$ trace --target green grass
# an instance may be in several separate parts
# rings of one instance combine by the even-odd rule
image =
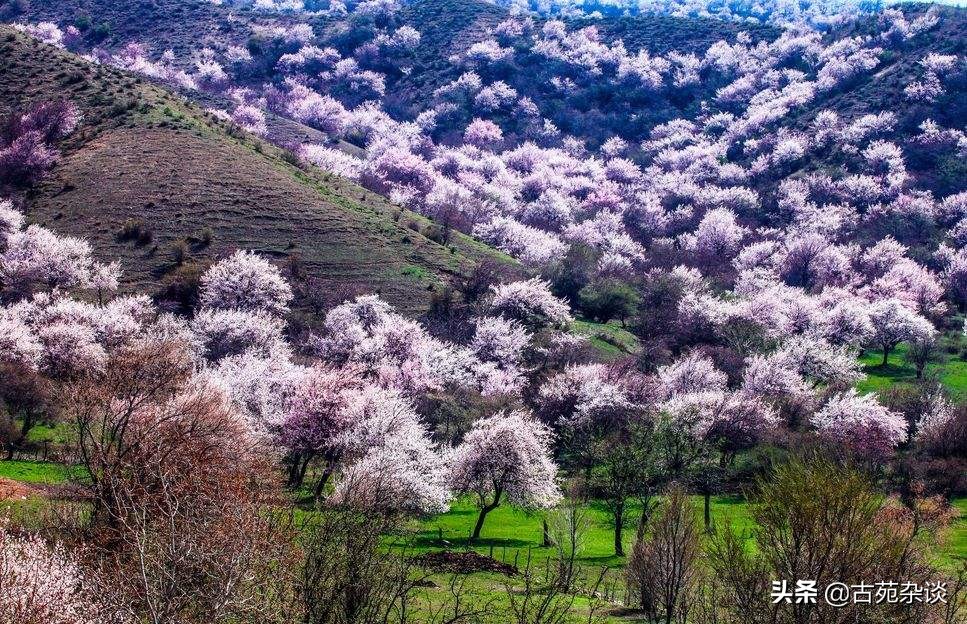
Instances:
[[[916,381],[915,367],[904,360],[907,349],[906,345],[900,345],[890,355],[886,366],[882,366],[882,351],[867,351],[860,359],[866,378],[856,384],[858,391],[882,393],[892,387],[913,385]],[[925,369],[924,376],[937,378],[956,400],[967,398],[967,363],[954,355],[946,354],[944,361],[929,363]]]
[[[36,425],[31,428],[26,438],[27,441],[34,444],[42,444],[46,442],[59,445],[67,444],[73,442],[76,437],[74,429],[70,424],[61,422],[54,425],[53,426],[41,423]]]
[[[553,549],[542,547],[542,513],[529,513],[508,505],[502,505],[488,515],[480,539],[471,545],[468,538],[477,517],[477,509],[473,504],[473,499],[465,497],[456,501],[449,512],[415,521],[414,549],[416,553],[430,552],[447,548],[455,549],[470,548],[480,553],[510,563],[517,561],[522,565],[529,550],[535,563],[542,566],[554,554]],[[613,539],[613,522],[610,514],[602,504],[593,502],[586,507],[589,525],[578,560],[581,565],[589,568],[608,567],[623,567],[626,559],[614,556]],[[953,522],[937,552],[940,565],[954,570],[967,559],[967,496],[952,499],[952,505],[960,511],[960,517]],[[714,526],[732,526],[740,534],[750,534],[756,527],[750,516],[747,502],[741,496],[719,495],[712,498],[711,514]],[[633,503],[628,511],[624,539],[625,553],[630,552],[635,535],[635,526],[641,507]],[[702,497],[693,495],[692,500],[698,520],[702,521]]]
[[[413,524],[415,552],[421,553],[450,548],[472,548],[478,552],[509,562],[517,558],[522,561],[529,549],[535,561],[542,563],[554,553],[550,549],[542,547],[542,512],[530,513],[507,504],[502,505],[488,515],[480,539],[471,545],[468,539],[477,517],[477,511],[472,498],[464,497],[456,501],[447,513],[416,520]],[[588,527],[579,560],[583,566],[623,566],[624,559],[613,555],[613,519],[602,503],[592,502],[586,508]],[[0,477],[31,484],[59,484],[65,482],[69,474],[66,468],[56,463],[32,461],[0,461]],[[754,528],[746,502],[741,496],[721,495],[712,498],[712,522],[719,527],[731,523],[742,533]],[[967,559],[967,496],[951,501],[961,514],[951,527],[942,548],[943,564],[954,566]],[[625,552],[630,551],[640,510],[638,503],[631,503],[626,513],[624,536]],[[694,495],[692,503],[701,522],[702,498]]]
[[[480,553],[522,568],[530,555],[531,565],[540,580],[552,564],[551,559],[555,554],[555,549],[542,547],[542,512],[529,513],[509,505],[502,505],[488,515],[480,539],[471,545],[468,538],[478,514],[472,498],[465,497],[456,501],[449,512],[414,521],[414,538],[409,553],[418,554],[445,549],[471,548]],[[608,575],[603,587],[615,586],[620,593],[623,586],[622,576],[626,558],[614,556],[613,539],[613,522],[607,509],[601,503],[593,502],[584,508],[589,523],[577,561],[580,571],[577,585],[588,590],[605,568]],[[467,578],[470,595],[493,602],[498,610],[507,606],[506,586],[520,586],[519,578],[508,578],[499,574],[477,572]],[[729,522],[735,522],[740,530],[752,527],[744,499],[736,496],[717,496],[712,499],[712,522],[719,525]],[[625,553],[631,552],[640,505],[632,504],[627,512],[624,539]],[[578,596],[572,606],[571,622],[587,622],[589,599]],[[692,499],[698,523],[702,522],[702,497],[695,495]],[[442,590],[429,590],[425,599],[431,602],[448,598]],[[433,581],[442,587],[447,583],[446,575],[433,575]],[[607,617],[603,621],[616,623],[629,621],[619,617]]]
[[[0,477],[31,484],[59,484],[65,482],[69,474],[68,469],[60,464],[49,462],[15,460],[13,461],[0,461]]]
[[[599,323],[584,319],[577,319],[572,324],[573,333],[588,337],[591,344],[605,359],[615,359],[635,353],[639,346],[637,338],[630,332],[621,326],[620,322],[612,321],[606,324]]]
[[[954,521],[946,537],[946,541],[941,548],[942,554],[941,563],[950,567],[955,568],[967,562],[967,497],[952,498],[951,504],[960,511],[960,517]]]
[[[530,513],[506,504],[500,506],[488,515],[480,538],[472,544],[468,540],[478,514],[472,498],[465,497],[456,501],[449,512],[415,521],[415,547],[418,552],[426,552],[448,548],[462,548],[471,547],[478,552],[512,563],[516,556],[522,562],[529,549],[535,561],[542,562],[554,553],[551,549],[542,547],[542,512]],[[593,501],[585,508],[588,524],[583,546],[578,558],[583,566],[622,566],[625,558],[614,556],[614,525],[611,514],[603,504]],[[711,510],[713,524],[735,523],[740,530],[752,527],[745,501],[739,496],[722,495],[713,497]],[[625,552],[629,552],[635,536],[636,523],[640,513],[640,505],[632,502],[627,509],[623,541]],[[697,517],[701,523],[702,498],[696,495],[693,499]]]

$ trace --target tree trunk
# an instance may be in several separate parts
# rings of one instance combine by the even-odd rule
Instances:
[[[33,427],[35,422],[33,413],[29,410],[24,411],[24,418],[23,423],[21,429],[21,438],[25,439],[30,431]]]
[[[883,351],[883,355],[882,366],[885,367],[888,365],[888,359],[890,351],[890,348],[884,347]]]
[[[615,524],[614,539],[614,548],[616,556],[624,556],[623,543],[623,503],[614,508],[614,520]]]
[[[710,532],[711,528],[710,500],[711,493],[709,488],[704,491],[704,523],[706,532]]]
[[[297,488],[302,486],[305,480],[305,476],[309,465],[311,463],[312,457],[311,455],[307,455],[299,467],[295,482],[293,487]]]
[[[546,516],[542,518],[543,544],[542,542],[543,547],[548,547],[552,546],[552,542],[550,537],[548,524]]]
[[[313,494],[313,501],[317,506],[320,501],[326,485],[332,473],[332,468],[327,466],[315,486]]]
[[[495,493],[493,502],[482,507],[481,509],[471,537],[471,541],[475,541],[479,538],[486,516],[494,509],[498,506],[502,492],[499,488]]]
[[[288,469],[287,486],[291,488],[295,488],[298,475],[302,462],[302,458],[300,455],[296,455],[291,461]]]
[[[640,541],[644,539],[650,515],[651,496],[650,494],[640,499],[642,508],[637,527],[635,540]]]

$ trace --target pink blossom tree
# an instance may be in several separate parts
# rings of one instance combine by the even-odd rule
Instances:
[[[470,539],[478,539],[487,514],[500,505],[503,497],[514,504],[528,508],[550,508],[561,498],[556,482],[557,468],[551,457],[551,431],[526,412],[518,410],[498,414],[476,421],[461,443],[455,448],[450,459],[453,488],[459,492],[473,492],[478,498],[480,512]]]
[[[315,459],[322,463],[322,473],[314,488],[314,498],[318,501],[321,497],[325,487],[336,468],[349,442],[346,435],[353,423],[350,406],[355,394],[362,388],[362,379],[351,370],[329,368],[322,365],[316,365],[311,368],[295,383],[288,399],[288,413],[282,427],[281,438],[283,443],[294,455],[294,466],[290,476],[290,486],[300,485],[308,467]]]
[[[797,363],[793,361],[789,354],[781,351],[766,355],[756,354],[749,357],[746,362],[741,388],[742,392],[764,399],[779,399],[794,398],[807,394],[807,387],[797,369]]]
[[[217,309],[206,308],[199,311],[192,320],[190,326],[195,338],[202,347],[204,356],[210,360],[215,361],[228,356],[241,354],[250,351],[267,355],[284,348],[283,323],[275,316],[263,310]]]
[[[872,459],[880,459],[888,456],[896,446],[907,439],[907,423],[902,415],[892,412],[877,402],[873,394],[860,395],[852,388],[841,394],[835,395],[819,410],[812,416],[811,421],[820,433],[839,443],[846,445],[862,456]]]
[[[12,209],[10,202],[0,202],[0,289],[22,298],[40,290],[53,291],[57,290],[94,289],[101,301],[106,293],[116,290],[120,272],[118,263],[103,265],[93,260],[91,247],[86,241],[72,237],[58,235],[46,228],[34,224],[22,230],[25,220],[22,214]]]
[[[610,371],[602,364],[569,365],[562,371],[549,378],[539,389],[536,401],[537,410],[543,420],[576,429],[599,426],[608,426],[632,408],[632,401],[622,384],[620,374]]]
[[[835,303],[824,313],[819,331],[823,337],[833,344],[844,345],[854,348],[858,348],[865,344],[873,337],[874,328],[870,318],[868,301],[853,297],[847,297]]]
[[[509,369],[519,366],[523,361],[526,349],[530,346],[531,336],[525,327],[518,322],[500,317],[484,317],[477,319],[475,332],[470,344],[471,348],[481,360],[495,363],[502,368]]]
[[[726,374],[716,368],[710,358],[701,355],[693,352],[668,365],[658,368],[657,376],[662,389],[666,397],[709,391],[721,391],[725,389],[727,378]]]
[[[863,376],[855,350],[845,346],[834,346],[822,338],[811,334],[804,334],[789,338],[777,351],[786,356],[799,375],[811,382],[813,386],[825,385],[839,387],[848,386],[860,380]]]
[[[0,309],[0,362],[11,364],[26,370],[36,370],[43,354],[43,348],[32,328],[21,319],[5,310]]]
[[[239,104],[231,114],[231,120],[242,129],[255,135],[265,137],[267,134],[266,118],[264,112],[258,107],[247,104]]]
[[[503,134],[499,126],[491,121],[477,118],[472,121],[467,127],[464,133],[464,141],[468,144],[482,149],[497,146],[503,139]]]
[[[735,213],[726,208],[718,208],[709,211],[699,224],[694,234],[694,249],[707,263],[728,261],[738,250],[746,230],[737,223]]]

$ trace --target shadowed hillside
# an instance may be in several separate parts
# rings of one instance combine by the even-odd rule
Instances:
[[[111,47],[134,41],[145,41],[164,49],[171,49],[180,55],[217,41],[244,43],[248,36],[251,23],[259,23],[259,16],[243,11],[233,10],[208,2],[193,2],[182,0],[166,0],[139,2],[113,2],[102,0],[67,0],[58,2],[0,3],[3,21],[24,20],[34,22],[46,20],[66,24],[77,24],[82,28],[87,43]]]
[[[400,14],[400,20],[422,32],[424,44],[417,50],[414,70],[400,79],[390,102],[411,113],[425,104],[427,94],[460,76],[467,69],[449,61],[450,56],[464,51],[471,45],[491,37],[495,26],[511,16],[505,8],[477,0],[418,0],[406,5]],[[569,20],[569,29],[595,26],[605,41],[621,39],[631,53],[645,48],[656,54],[673,51],[702,53],[713,43],[720,40],[733,41],[739,32],[747,32],[756,40],[772,40],[781,32],[775,27],[707,19],[690,19],[656,15],[630,17],[582,18]],[[568,126],[567,112],[561,111],[550,95],[541,91],[546,82],[543,72],[545,60],[524,55],[516,66],[501,73],[497,77],[508,82],[521,93],[533,98],[542,109],[560,113],[553,120],[562,127]],[[538,31],[545,20],[535,19]],[[599,105],[605,109],[608,105],[595,102],[592,106]]]
[[[61,145],[63,158],[46,179],[24,199],[29,218],[65,233],[87,236],[104,259],[120,258],[130,285],[154,285],[177,267],[179,260],[204,262],[238,247],[257,250],[278,259],[299,258],[299,266],[323,295],[359,291],[378,291],[402,308],[415,311],[425,307],[432,291],[462,272],[482,257],[495,257],[494,251],[456,234],[446,247],[425,237],[434,233],[426,219],[398,209],[380,197],[333,176],[296,167],[284,152],[237,132],[175,96],[115,69],[91,66],[85,61],[5,29],[0,30],[0,105],[4,113],[34,101],[64,97],[76,102],[84,116],[80,129]],[[123,240],[119,233],[126,222],[142,231],[141,241]]]
[[[964,77],[949,79],[947,91],[933,102],[910,102],[903,89],[922,74],[921,61],[930,54],[949,55],[964,55],[967,51],[967,15],[962,9],[937,7],[935,11],[941,16],[938,27],[908,40],[896,51],[891,50],[881,54],[881,63],[877,70],[832,94],[828,99],[815,102],[794,112],[789,125],[799,130],[806,130],[822,110],[833,110],[845,119],[853,120],[863,116],[887,111],[897,115],[896,136],[917,134],[920,122],[927,117],[943,127],[960,127],[967,116],[967,101],[962,96]],[[909,167],[926,185],[942,195],[957,193],[967,189],[967,180],[962,160],[955,156],[939,155],[932,150],[910,147]],[[875,31],[875,18],[869,17],[832,34],[837,37],[868,35]],[[815,170],[830,163],[830,153],[807,163],[805,170]],[[920,14],[932,5],[921,4],[909,9]]]

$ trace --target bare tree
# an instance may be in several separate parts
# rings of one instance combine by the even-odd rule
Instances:
[[[405,535],[387,546],[383,537],[397,532],[401,518],[385,514],[361,513],[357,509],[329,507],[314,513],[301,527],[300,543],[306,559],[299,580],[299,599],[301,614],[295,621],[312,624],[474,624],[485,621],[485,615],[493,610],[493,600],[471,595],[465,578],[454,574],[448,579],[443,600],[437,593],[432,598],[425,593],[430,574],[419,568],[411,555],[409,541]]]
[[[561,591],[571,591],[577,571],[576,564],[577,557],[584,547],[591,521],[586,504],[586,500],[577,483],[572,483],[566,496],[558,506],[547,514],[547,534],[555,551],[555,562],[557,566],[557,581]]]
[[[708,544],[706,556],[710,570],[698,619],[701,624],[830,624],[891,622],[908,624],[961,622],[965,608],[963,579],[951,579],[948,573],[934,565],[927,545],[949,520],[949,512],[936,498],[915,499],[907,507],[882,496],[864,474],[819,456],[794,460],[776,469],[774,474],[758,483],[751,506],[756,532],[743,536],[727,525],[715,534]],[[798,580],[814,581],[821,592],[830,583],[858,584],[878,580],[914,583],[925,587],[928,583],[947,582],[948,604],[902,601],[832,606],[821,599],[813,603],[806,601],[773,602],[770,598],[770,582],[779,580],[795,587]]]
[[[515,587],[508,583],[505,588],[508,601],[510,621],[516,624],[564,624],[568,622],[575,599],[573,595],[561,591],[556,579],[546,578],[547,584],[540,583],[538,572],[533,564],[532,553],[528,550],[524,568],[519,577],[522,585]]]
[[[95,507],[88,526],[94,563],[110,595],[135,618],[155,624],[174,622],[283,622],[292,608],[292,584],[286,573],[292,568],[291,535],[281,514],[270,511],[279,482],[267,454],[220,391],[194,376],[179,344],[156,343],[121,349],[101,372],[68,384],[60,395],[63,412],[79,426],[79,454],[87,473],[77,484],[86,490]]]
[[[699,528],[695,516],[695,510],[683,488],[675,486],[670,489],[660,510],[649,523],[646,537],[635,544],[626,570],[630,596],[636,598],[639,606],[653,618],[659,618],[667,624],[674,622],[684,624],[687,620],[693,594],[698,578],[698,566],[701,549]]]
[[[938,343],[935,337],[931,336],[927,336],[920,339],[908,342],[908,347],[905,357],[906,362],[914,365],[917,379],[922,379],[925,368],[928,364],[937,360],[941,354]]]

